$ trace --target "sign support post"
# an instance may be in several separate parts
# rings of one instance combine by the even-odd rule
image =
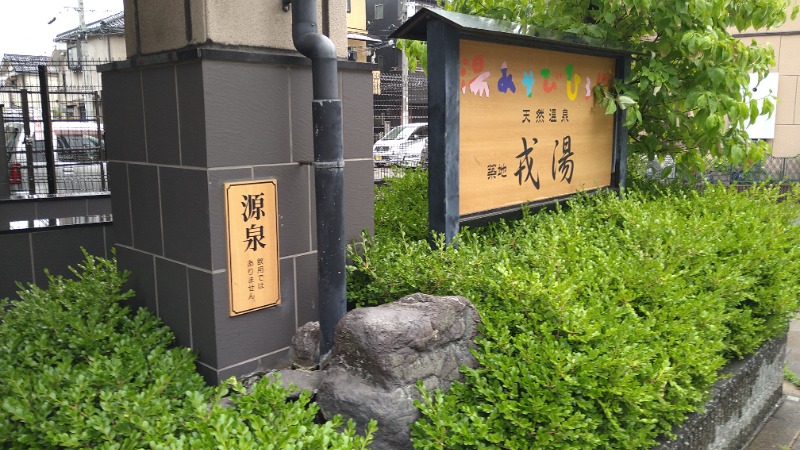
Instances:
[[[429,229],[433,232],[444,234],[446,245],[451,244],[459,229],[459,179],[459,156],[458,152],[460,127],[458,111],[460,105],[458,91],[459,69],[459,60],[458,31],[440,21],[432,21],[427,23],[429,60],[429,92],[439,92],[443,95],[429,95],[429,184],[428,188],[429,200]],[[442,149],[445,151],[430,151],[430,149]]]
[[[623,189],[626,187],[627,160],[627,148],[628,130],[625,124],[627,111],[618,108],[616,113],[615,122],[615,162],[613,182],[618,188]],[[631,55],[626,55],[617,60],[616,72],[619,78],[623,80],[627,79],[630,73],[631,63]]]

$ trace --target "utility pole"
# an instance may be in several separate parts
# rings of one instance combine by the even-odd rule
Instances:
[[[85,58],[85,49],[83,45],[83,42],[86,36],[85,13],[84,4],[84,0],[78,0],[78,6],[77,11],[79,15],[79,37],[78,41],[79,55],[82,63]]]
[[[78,6],[76,10],[79,16],[79,30],[77,42],[79,65],[84,88],[85,87],[90,85],[87,72],[84,67],[87,63],[88,55],[87,57],[86,38],[87,33],[86,29],[85,16],[84,0],[78,0]],[[96,112],[90,111],[88,102],[84,102],[85,115],[95,115]]]
[[[401,57],[401,69],[402,97],[401,103],[402,103],[401,125],[405,125],[409,122],[408,87],[408,59],[405,50],[402,50]],[[407,20],[407,0],[400,0],[400,7],[402,8],[401,15],[401,19],[403,23]]]

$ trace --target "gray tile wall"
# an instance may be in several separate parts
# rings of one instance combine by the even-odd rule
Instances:
[[[254,165],[287,163],[292,161],[290,122],[290,110],[289,81],[293,70],[287,67],[239,62],[208,61],[203,63],[203,79],[205,87],[206,144],[209,167],[227,167],[239,165]]]
[[[110,161],[146,162],[146,142],[144,123],[144,110],[142,94],[142,78],[141,71],[134,71],[118,72],[111,76],[103,75],[103,90],[104,132],[107,154]],[[109,182],[112,189],[114,181],[110,175]]]
[[[192,347],[199,354],[198,369],[212,384],[231,376],[288,365],[288,350],[295,328],[318,317],[313,168],[301,163],[313,159],[311,112],[312,95],[310,66],[202,59],[183,62],[127,68],[104,73],[104,102],[115,235],[120,266],[133,272],[129,284],[138,293],[133,303],[153,310],[174,330],[178,344]],[[226,182],[277,178],[279,200],[281,305],[235,317],[228,317],[227,255],[223,187]],[[345,179],[345,208],[347,240],[358,238],[362,230],[373,227],[372,114],[372,73],[367,70],[340,70],[344,116]]]
[[[148,162],[166,165],[177,165],[181,163],[180,153],[176,83],[175,66],[167,66],[143,69],[141,73],[142,91],[146,137],[146,150]]]
[[[108,165],[109,185],[109,189],[114,193],[111,197],[111,210],[113,214],[116,244],[131,247],[133,244],[133,236],[131,214],[129,182],[128,181],[128,164],[117,161],[109,161]]]
[[[0,280],[0,298],[16,298],[15,292],[18,290],[15,282],[31,282],[35,281],[33,269],[31,247],[30,241],[28,235],[24,234],[6,234],[0,236],[0,248],[3,248],[7,255],[0,259],[0,273],[2,273],[2,280]],[[38,275],[43,277],[43,273]]]
[[[69,266],[75,267],[85,259],[80,248],[86,249],[92,255],[109,257],[112,239],[111,222],[104,222],[72,226],[56,226],[47,220],[85,216],[107,215],[111,213],[111,198],[107,195],[65,198],[0,199],[0,248],[5,256],[0,259],[0,298],[17,298],[17,282],[35,284],[43,288],[47,288],[47,278],[44,273],[45,268],[52,274],[72,277]],[[26,229],[19,226],[32,227]]]
[[[135,290],[136,294],[132,301],[132,305],[136,307],[145,307],[157,314],[159,313],[156,291],[155,256],[149,253],[144,252],[122,244],[118,240],[115,244],[120,268],[130,271],[127,288]]]
[[[0,198],[9,198],[11,191],[11,186],[9,180],[8,168],[6,164],[0,164]],[[4,136],[0,135],[0,140],[5,141]],[[0,108],[0,115],[2,115],[2,108]]]
[[[0,298],[18,299],[16,282],[31,283],[43,288],[47,288],[47,278],[43,272],[47,268],[52,275],[72,277],[69,266],[76,267],[85,260],[81,248],[85,248],[90,255],[111,257],[112,227],[109,223],[72,227],[59,227],[19,232],[8,232],[0,233],[0,247],[5,255],[0,260]]]
[[[83,196],[71,198],[60,197],[23,199],[0,199],[0,224],[7,224],[11,222],[25,220],[49,219],[82,216],[101,215],[111,214],[111,198],[107,195],[99,195],[95,196]]]

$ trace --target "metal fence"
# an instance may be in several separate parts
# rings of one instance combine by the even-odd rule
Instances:
[[[20,58],[10,61],[4,58],[0,71],[0,127],[5,150],[5,173],[12,198],[42,195],[68,195],[108,192],[106,153],[104,145],[100,77],[95,67],[108,61],[86,61],[80,64],[64,61],[46,61]]]
[[[380,74],[380,79],[376,79],[373,91],[374,111],[374,120],[373,135],[375,161],[374,176],[377,182],[389,177],[396,176],[402,172],[402,167],[416,167],[422,165],[421,159],[427,149],[427,127],[428,113],[427,78],[420,72],[414,72],[405,77],[398,73]],[[402,125],[409,125],[405,131],[394,130]]]
[[[725,184],[740,183],[767,182],[796,182],[800,181],[800,157],[778,157],[768,156],[765,160],[757,163],[747,171],[742,166],[732,165],[723,165],[714,168],[707,173],[706,178],[710,181],[727,183]]]
[[[800,156],[790,157],[775,157],[768,155],[765,159],[746,169],[741,165],[737,165],[726,163],[716,163],[712,161],[707,164],[707,169],[701,179],[714,183],[720,182],[726,184],[740,184],[766,182],[775,183],[800,182]],[[664,161],[650,160],[646,166],[646,176],[657,178],[676,179],[678,175],[671,157],[667,157]]]

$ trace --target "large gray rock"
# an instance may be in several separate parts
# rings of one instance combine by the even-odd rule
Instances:
[[[317,396],[318,405],[327,419],[337,414],[354,419],[361,431],[370,419],[377,419],[379,428],[371,449],[412,449],[409,425],[419,418],[419,411],[413,406],[413,401],[420,398],[416,383],[421,380],[427,389],[447,389],[453,381],[461,379],[460,366],[476,367],[477,363],[470,350],[478,333],[479,315],[473,305],[463,297],[438,297],[422,294],[413,294],[394,302],[376,307],[356,309],[347,313],[337,325],[330,364]]]

